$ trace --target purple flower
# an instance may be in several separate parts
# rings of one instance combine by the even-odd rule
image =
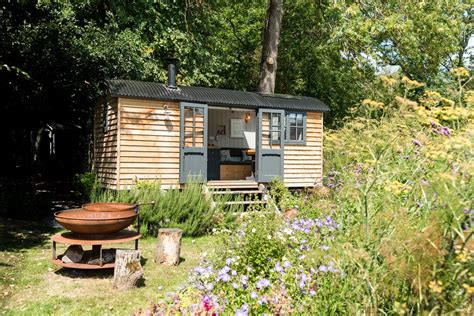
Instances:
[[[421,147],[422,145],[420,141],[416,139],[413,139],[412,141],[413,145]]]
[[[242,309],[237,309],[235,313],[235,316],[248,316],[248,312]]]
[[[292,265],[291,264],[289,261],[285,261],[283,265],[285,269],[286,268],[288,268]]]
[[[310,296],[315,296],[316,293],[312,288],[309,292]]]
[[[265,304],[267,303],[267,299],[264,295],[259,301],[258,299],[258,304],[261,305]]]
[[[255,292],[253,290],[250,294],[250,295],[252,299],[256,299],[258,296],[259,295]]]
[[[237,283],[233,282],[232,285],[234,289],[238,289],[239,287],[239,285]]]
[[[263,279],[258,281],[257,281],[256,285],[257,289],[261,289],[261,288],[270,286],[270,281],[267,279]]]
[[[441,132],[444,135],[450,137],[448,136],[452,136],[451,135],[450,129],[447,126],[443,126]]]
[[[247,289],[248,285],[247,286],[248,276],[244,275],[242,275],[240,279],[241,283],[242,283],[243,289]]]
[[[275,266],[275,271],[279,272],[277,273],[282,273],[284,272],[282,266],[281,268],[280,262],[277,262]]]
[[[323,272],[327,272],[328,269],[325,265],[321,265],[320,267],[319,265],[319,271],[325,273]]]
[[[300,289],[303,290],[306,284],[304,281],[300,281],[298,284]]]
[[[247,316],[248,314],[248,305],[244,303],[241,307],[241,309],[236,310],[235,316]]]
[[[226,261],[226,265],[230,266],[231,264],[232,266],[233,260],[232,258],[231,258],[227,258]]]

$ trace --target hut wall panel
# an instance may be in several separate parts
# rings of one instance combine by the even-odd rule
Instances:
[[[103,129],[103,99],[99,101],[94,110],[94,161],[93,170],[97,173],[98,179],[102,186],[113,189],[117,188],[117,142],[118,128],[117,124],[118,110],[118,105],[117,98],[109,98],[107,113],[108,127],[105,133]]]
[[[307,118],[306,145],[299,145],[285,144],[284,159],[284,183],[290,187],[307,187],[314,186],[322,182],[322,178],[323,154],[322,150],[323,134],[323,114],[315,112],[307,112]]]
[[[137,181],[158,181],[165,187],[179,185],[180,133],[180,119],[179,102],[173,102],[135,99],[127,98],[119,98],[120,110],[120,128],[119,173],[120,188],[125,189],[135,185]],[[168,105],[168,114],[165,113],[164,104]]]

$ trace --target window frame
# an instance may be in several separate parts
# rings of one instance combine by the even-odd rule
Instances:
[[[102,129],[104,134],[106,134],[108,132],[109,128],[108,113],[109,103],[108,97],[106,97],[105,96],[104,101],[102,104]]]
[[[307,113],[303,111],[285,111],[285,144],[304,145],[306,145],[306,141],[307,121]],[[302,140],[291,140],[290,137],[290,130],[292,126],[290,126],[290,115],[293,114],[297,114],[295,115],[302,114],[303,116],[303,122],[302,126],[300,126],[298,124],[296,120],[296,125],[293,125],[293,128],[302,128],[303,130]]]

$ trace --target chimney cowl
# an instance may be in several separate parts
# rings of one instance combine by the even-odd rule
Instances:
[[[165,60],[167,64],[168,72],[168,78],[167,87],[171,89],[175,89],[177,88],[176,84],[176,80],[177,66],[178,60],[177,58],[169,57],[170,58],[166,58]]]

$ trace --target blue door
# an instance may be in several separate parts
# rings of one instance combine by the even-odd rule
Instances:
[[[186,183],[191,181],[196,182],[203,182],[207,181],[207,165],[208,115],[208,109],[207,104],[199,104],[182,102],[180,106],[180,183]]]
[[[256,166],[256,177],[257,181],[267,183],[278,177],[283,181],[284,173],[284,111],[280,110],[260,109],[258,113],[257,149]]]

